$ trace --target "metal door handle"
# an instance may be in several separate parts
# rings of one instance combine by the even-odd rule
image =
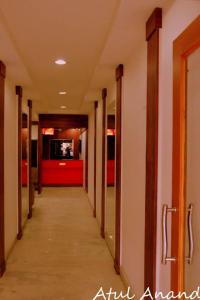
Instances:
[[[193,206],[191,203],[188,208],[188,214],[187,221],[188,229],[189,245],[189,254],[187,258],[186,257],[188,264],[192,264],[193,255],[194,251],[194,242],[193,235],[192,220],[193,210]]]
[[[172,213],[177,211],[177,209],[175,208],[169,208],[168,205],[163,205],[162,220],[162,262],[163,264],[167,264],[168,261],[172,261],[170,262],[176,261],[176,258],[174,257],[168,257],[168,242],[167,225],[167,217],[169,212]]]

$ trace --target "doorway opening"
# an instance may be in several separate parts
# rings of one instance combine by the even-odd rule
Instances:
[[[38,146],[38,182],[39,190],[41,190],[42,186],[83,186],[87,192],[88,170],[88,155],[87,153],[88,149],[87,145],[88,141],[87,135],[88,125],[88,115],[59,115],[49,114],[47,115],[39,115]]]

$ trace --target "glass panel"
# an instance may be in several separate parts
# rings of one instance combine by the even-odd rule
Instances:
[[[106,163],[107,167],[106,170],[107,174],[106,179],[107,177],[106,184],[107,182],[106,196],[105,219],[105,234],[108,245],[113,256],[114,256],[115,248],[115,102],[112,102],[107,108],[107,145],[106,150],[107,148],[106,159],[107,157]]]
[[[28,191],[28,120],[27,115],[23,113],[22,118],[22,130],[21,128],[22,134],[21,133],[22,140],[21,138],[22,144],[22,226],[24,225],[27,219],[28,213],[29,198]]]
[[[185,265],[185,283],[186,291],[191,292],[197,289],[199,285],[200,256],[200,220],[199,216],[200,208],[200,48],[189,56],[188,61],[187,95],[187,131],[186,135],[187,145],[186,182],[186,228],[185,233],[186,247],[185,245],[186,256],[192,258],[191,263],[187,258]],[[192,243],[194,240],[194,251],[192,254]],[[192,205],[193,207],[192,211],[188,211],[188,208]],[[190,226],[190,221],[191,223],[191,229]]]
[[[32,139],[31,143],[32,155],[31,161],[32,165],[31,166],[32,178],[32,182],[35,188],[37,189],[38,185],[38,125],[32,125]]]

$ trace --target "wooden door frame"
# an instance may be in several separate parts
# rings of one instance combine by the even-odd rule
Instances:
[[[17,239],[19,240],[21,239],[23,235],[22,224],[22,102],[23,90],[21,86],[16,86],[16,93],[18,104],[18,228]]]
[[[121,145],[122,117],[122,78],[124,74],[124,68],[122,64],[119,64],[117,68],[116,69],[115,77],[116,81],[116,171],[115,175],[116,181],[115,186],[116,184],[116,196],[115,201],[116,205],[115,220],[115,253],[114,266],[117,274],[120,274],[120,268],[121,246]]]
[[[105,238],[105,200],[106,182],[106,159],[106,155],[105,157],[106,151],[106,110],[107,94],[107,90],[108,89],[104,88],[102,90],[102,186],[101,205],[101,234],[102,238]]]
[[[4,117],[5,113],[4,109],[5,97],[5,86],[6,68],[3,62],[1,60],[0,63],[0,278],[4,273],[6,268],[5,255],[5,226],[4,221],[5,223],[4,214]]]
[[[145,238],[144,261],[144,289],[149,288],[152,294],[155,294],[156,288],[156,277],[157,231],[157,188],[158,166],[158,135],[159,101],[159,31],[162,26],[162,8],[155,8],[148,20],[146,24],[147,57],[147,101],[146,124],[146,179],[145,202]]]
[[[31,219],[32,217],[33,196],[33,190],[32,173],[32,142],[31,144],[32,138],[32,101],[30,100],[27,101],[28,109],[28,180],[29,198],[29,204],[28,219]]]
[[[186,97],[187,61],[187,57],[200,46],[200,15],[180,34],[173,44],[173,152],[172,185],[172,206],[177,208],[177,212],[172,215],[172,257],[176,257],[176,261],[171,264],[171,289],[176,292],[180,291],[184,291],[184,275],[185,253],[184,245],[185,239],[185,172],[186,128]]]

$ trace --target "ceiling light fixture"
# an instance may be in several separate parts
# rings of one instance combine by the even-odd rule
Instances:
[[[60,90],[59,95],[65,95],[66,93],[66,91],[61,91]]]
[[[55,64],[60,65],[65,65],[66,63],[67,62],[63,59],[57,59],[56,61],[55,59]]]
[[[66,109],[66,107],[67,106],[63,105],[59,107],[62,109]]]

